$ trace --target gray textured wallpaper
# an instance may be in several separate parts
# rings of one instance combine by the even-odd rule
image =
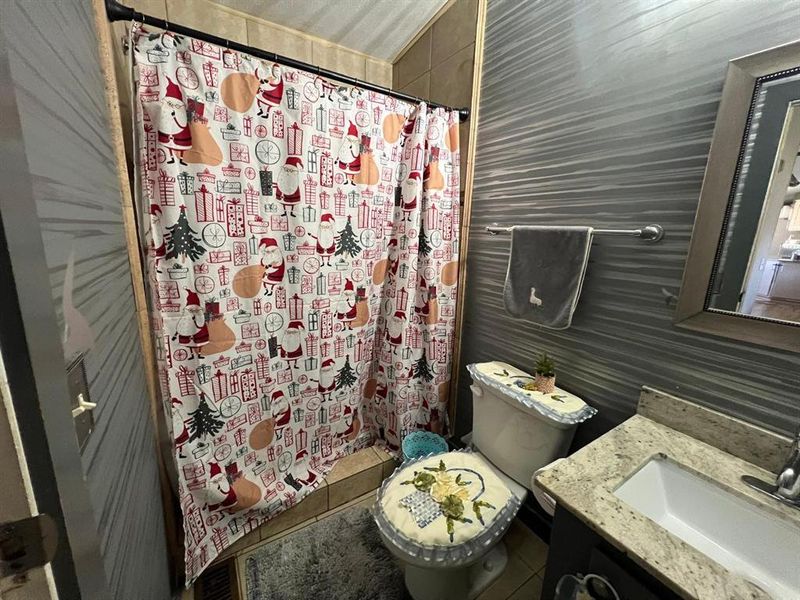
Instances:
[[[479,124],[469,259],[462,364],[498,358],[530,371],[536,353],[546,349],[557,360],[558,384],[584,398],[601,412],[578,436],[585,440],[633,414],[641,385],[654,386],[779,431],[789,431],[800,421],[800,356],[678,329],[672,325],[673,311],[664,294],[678,294],[727,60],[800,38],[800,2],[779,0],[702,2],[694,0],[652,2],[580,0],[554,2],[489,0]],[[502,298],[509,238],[488,236],[482,229],[493,222],[630,228],[659,222],[667,230],[664,242],[652,246],[634,239],[598,237],[593,246],[585,286],[571,329],[555,333],[505,315]],[[462,367],[457,422],[459,433],[471,429],[471,399],[468,374]]]
[[[5,3],[0,12],[5,33],[11,49],[10,58],[25,143],[51,279],[53,301],[63,323],[62,298],[66,265],[70,252],[75,254],[73,303],[90,325],[94,341],[85,358],[92,402],[97,402],[96,427],[82,456],[101,542],[101,550],[113,599],[152,600],[170,598],[165,538],[156,456],[123,231],[119,188],[107,120],[103,84],[98,58],[91,3],[83,0],[22,0]]]

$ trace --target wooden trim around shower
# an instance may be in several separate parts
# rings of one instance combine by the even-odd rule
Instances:
[[[469,127],[470,141],[466,159],[466,176],[464,184],[464,201],[461,212],[459,247],[458,283],[455,326],[455,331],[448,400],[448,417],[450,425],[450,435],[454,432],[461,365],[462,332],[464,320],[464,308],[467,273],[467,255],[471,217],[474,176],[474,166],[477,143],[477,132],[479,120],[479,107],[484,49],[484,42],[487,7],[487,0],[479,0],[476,27],[472,92]]]
[[[180,513],[178,501],[170,477],[162,441],[169,440],[161,403],[155,354],[155,346],[149,321],[148,304],[135,213],[132,190],[127,166],[119,101],[118,86],[114,65],[111,32],[112,25],[107,19],[104,0],[92,0],[98,43],[98,53],[104,81],[109,130],[116,162],[124,229],[140,342],[147,385],[150,413],[154,434],[154,444],[158,462],[160,489],[164,512],[164,519],[171,583],[174,590],[182,578],[183,568],[183,541],[177,518]]]

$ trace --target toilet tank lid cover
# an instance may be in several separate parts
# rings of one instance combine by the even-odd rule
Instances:
[[[470,364],[466,367],[474,380],[487,386],[508,398],[536,411],[545,417],[562,424],[576,424],[584,421],[594,416],[598,412],[595,408],[588,405],[579,397],[559,388],[555,388],[554,393],[546,394],[534,389],[525,389],[525,385],[534,382],[533,376],[506,363],[495,361],[490,362]]]

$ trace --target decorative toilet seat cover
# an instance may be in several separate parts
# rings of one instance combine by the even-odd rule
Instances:
[[[471,553],[470,545],[482,546],[502,535],[519,508],[520,501],[496,474],[483,457],[467,450],[432,455],[405,463],[384,483],[379,493],[375,510],[376,521],[384,534],[399,546],[413,555],[435,554],[434,561]]]

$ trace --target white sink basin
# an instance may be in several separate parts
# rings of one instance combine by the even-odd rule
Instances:
[[[800,529],[686,470],[666,458],[654,458],[649,461],[615,490],[614,494],[633,508],[732,572],[756,584],[776,600],[797,600],[800,596]]]

